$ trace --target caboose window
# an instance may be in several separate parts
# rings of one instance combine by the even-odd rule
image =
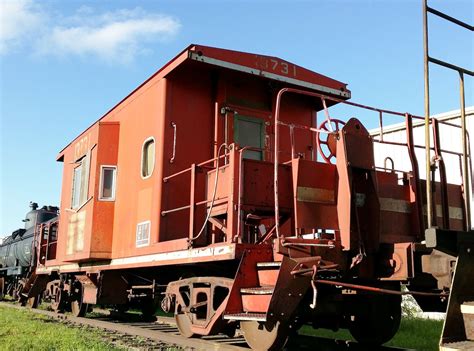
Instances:
[[[80,205],[81,180],[82,168],[82,162],[79,166],[74,169],[73,178],[72,200],[71,208],[75,209],[79,207]]]
[[[74,168],[73,172],[72,191],[71,208],[76,209],[84,205],[87,200],[88,195],[89,177],[90,151],[83,158],[76,162],[78,165]]]
[[[99,191],[99,199],[105,201],[111,201],[115,200],[116,175],[116,166],[101,166],[100,184]]]
[[[234,117],[234,140],[241,147],[249,146],[258,149],[263,149],[265,142],[265,125],[263,119],[240,115]],[[244,158],[259,160],[263,160],[263,152],[256,150],[246,150],[244,153]]]
[[[153,137],[146,139],[143,145],[142,152],[141,172],[142,178],[146,179],[146,178],[150,177],[154,169],[155,159],[155,141]]]

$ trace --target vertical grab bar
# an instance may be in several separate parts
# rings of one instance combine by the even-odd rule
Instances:
[[[169,162],[172,163],[174,162],[176,155],[176,150],[177,132],[177,126],[175,122],[171,122],[171,126],[172,126],[174,130],[173,143],[172,157],[170,158]]]
[[[441,143],[441,139],[439,127],[439,123],[437,119],[433,118],[432,123],[433,143],[435,155],[435,160],[438,164],[439,173],[440,181],[441,207],[443,224],[443,229],[450,229],[449,204],[448,200],[447,181],[446,169],[444,161],[442,154]],[[434,211],[434,222],[438,225],[437,220],[438,222],[436,211]],[[434,206],[434,210],[436,210],[436,206]],[[433,176],[433,181],[436,178]]]
[[[419,237],[424,237],[423,211],[421,195],[421,190],[420,183],[418,162],[416,156],[414,148],[413,135],[413,129],[412,116],[406,112],[405,117],[406,121],[405,122],[407,138],[407,142],[408,152],[410,160],[412,166],[412,170],[414,179],[414,189],[416,200],[415,204],[416,208],[418,225],[419,231],[420,229]],[[426,176],[429,177],[429,174]]]

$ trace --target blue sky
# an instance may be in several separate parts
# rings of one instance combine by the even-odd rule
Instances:
[[[59,205],[62,164],[55,162],[55,156],[67,143],[190,43],[200,44],[276,56],[347,83],[356,102],[423,115],[423,81],[421,1],[348,1],[331,0],[307,1],[54,1],[0,1],[0,237],[21,226],[21,221],[30,201],[46,204]],[[431,16],[430,21],[431,55],[473,69],[473,34]],[[432,114],[459,108],[457,73],[431,66]],[[472,24],[473,20],[473,1],[433,1],[429,5]],[[472,78],[466,77],[466,104],[474,105]],[[376,119],[358,115],[370,127],[376,126]]]

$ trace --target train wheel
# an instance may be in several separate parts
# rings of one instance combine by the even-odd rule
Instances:
[[[71,311],[73,315],[77,317],[81,317],[85,316],[85,315],[88,310],[88,304],[83,302],[83,286],[79,281],[75,281],[72,286],[71,297]]]
[[[360,343],[375,345],[380,345],[392,339],[398,330],[401,319],[401,296],[389,296],[381,295],[375,296],[365,295],[363,300],[357,303],[358,309],[350,316],[349,326],[349,330],[352,336]]]
[[[52,308],[54,312],[58,313],[62,313],[65,311],[67,303],[67,293],[59,287],[58,286],[54,295],[54,299],[51,305]]]
[[[192,323],[190,318],[187,313],[181,313],[175,315],[176,324],[181,335],[187,338],[191,338],[196,336],[192,330]]]
[[[281,350],[287,342],[289,334],[289,329],[284,325],[279,322],[271,328],[269,328],[263,323],[255,321],[240,321],[240,329],[244,332],[244,337],[248,345],[254,350],[262,351]]]
[[[23,279],[22,279],[15,284],[12,295],[13,299],[19,302],[21,302],[21,294],[23,290],[25,283]]]

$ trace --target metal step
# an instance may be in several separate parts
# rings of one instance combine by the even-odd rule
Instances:
[[[470,314],[474,314],[474,301],[470,301],[468,302],[464,302],[461,306],[461,312],[463,313]]]
[[[440,351],[470,351],[474,350],[474,341],[462,341],[460,342],[446,343],[440,346]]]
[[[273,286],[276,284],[280,270],[281,262],[277,262],[271,261],[273,262],[257,262],[257,271],[259,283],[260,286]]]
[[[269,295],[273,294],[274,288],[273,286],[268,286],[270,287],[257,287],[247,288],[243,288],[240,290],[242,294],[257,295]]]
[[[257,264],[257,268],[279,268],[281,265],[281,261],[273,261],[271,262],[258,262]]]
[[[262,313],[239,313],[235,314],[227,314],[223,316],[223,319],[228,320],[233,320],[252,321],[256,321],[265,322],[266,320],[266,314]]]

